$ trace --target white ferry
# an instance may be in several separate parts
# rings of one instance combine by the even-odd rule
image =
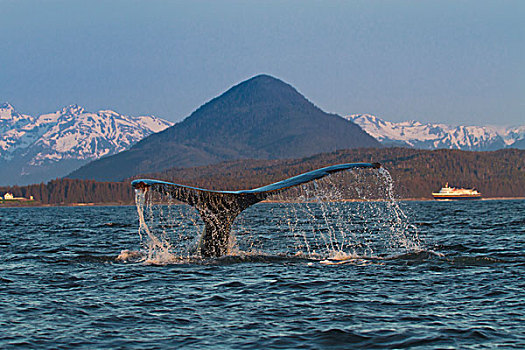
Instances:
[[[474,189],[466,189],[449,187],[448,183],[446,183],[445,187],[441,188],[439,192],[432,193],[434,199],[439,200],[474,200],[482,198],[481,193]]]

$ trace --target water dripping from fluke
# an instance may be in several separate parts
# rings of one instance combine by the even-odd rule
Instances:
[[[320,261],[345,261],[391,254],[401,254],[420,249],[420,243],[415,226],[408,224],[407,218],[394,198],[392,177],[379,163],[350,163],[330,166],[305,173],[268,185],[250,190],[228,191],[215,191],[150,179],[140,179],[132,182],[136,195],[136,203],[139,222],[139,234],[144,249],[142,261],[153,264],[164,264],[209,259],[221,260],[226,256],[248,257],[261,256],[290,257]]]

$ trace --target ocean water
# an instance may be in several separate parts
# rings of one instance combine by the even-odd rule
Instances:
[[[402,228],[394,222],[380,227],[373,224],[382,215],[359,208],[360,203],[346,203],[342,210],[370,217],[365,229],[357,218],[341,247],[323,249],[318,243],[320,254],[312,254],[316,243],[309,239],[302,241],[311,225],[308,218],[297,214],[294,234],[286,233],[286,225],[273,224],[278,204],[260,203],[244,218],[236,236],[235,251],[231,256],[215,259],[182,258],[177,261],[146,261],[147,237],[138,237],[139,220],[136,207],[1,208],[0,216],[0,348],[123,348],[127,349],[182,348],[272,348],[331,349],[371,348],[525,348],[525,200],[468,202],[403,202],[399,204],[406,217]],[[411,245],[398,242],[408,238],[397,235],[399,229],[409,232]],[[342,260],[329,253],[330,249],[349,253]]]

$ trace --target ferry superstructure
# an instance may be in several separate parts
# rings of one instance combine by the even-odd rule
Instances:
[[[449,187],[448,182],[444,187],[442,187],[440,191],[432,193],[432,196],[437,200],[472,200],[481,199],[482,197],[481,193],[474,189],[468,189]]]

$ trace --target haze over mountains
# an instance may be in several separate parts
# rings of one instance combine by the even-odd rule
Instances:
[[[387,121],[369,114],[355,114],[344,117],[361,126],[364,130],[386,146],[396,146],[411,147],[423,149],[456,149],[474,151],[490,151],[507,148],[525,149],[525,125],[509,128],[485,126],[452,126],[444,124],[425,124],[415,121],[409,121],[396,123]]]
[[[66,107],[56,112],[34,117],[17,112],[14,107],[6,103],[0,106],[0,185],[37,183],[63,176],[82,165],[100,157],[117,153],[126,149],[136,142],[153,133],[165,129],[173,123],[151,116],[142,116],[136,117],[126,116],[110,110],[104,110],[94,113],[88,112],[76,105]]]
[[[366,147],[380,147],[379,142],[365,132],[357,125],[337,115],[324,112],[309,101],[291,86],[276,78],[266,75],[259,75],[237,85],[202,106],[181,122],[159,133],[151,135],[124,152],[92,162],[71,173],[68,177],[109,181],[121,180],[139,174],[160,171],[174,167],[184,167],[206,165],[228,160],[245,159],[276,159],[301,157],[343,149]]]

